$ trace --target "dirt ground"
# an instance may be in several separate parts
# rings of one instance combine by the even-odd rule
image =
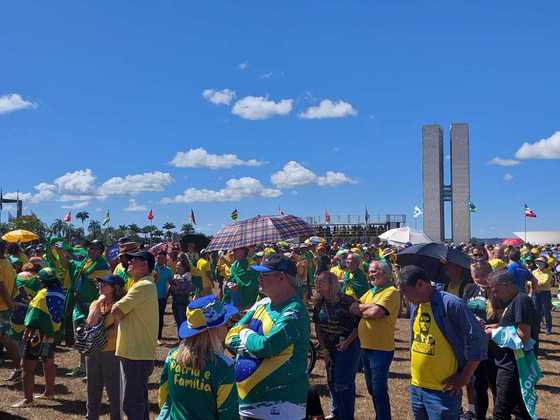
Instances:
[[[68,371],[78,363],[78,356],[75,351],[63,347],[56,353],[57,375],[57,399],[53,401],[39,402],[32,408],[11,408],[12,404],[22,399],[21,385],[5,382],[11,370],[11,365],[8,361],[0,365],[0,419],[47,419],[84,418],[86,411],[86,385],[81,378],[66,378]],[[545,376],[538,384],[539,395],[538,408],[538,417],[544,419],[560,419],[560,400],[558,396],[560,392],[560,313],[553,313],[554,335],[541,337],[541,347],[544,351],[544,356],[538,360]],[[410,418],[407,387],[409,380],[408,324],[406,319],[398,319],[396,341],[397,348],[390,372],[389,386],[393,418],[398,419]],[[158,349],[156,367],[149,383],[151,408],[151,413],[154,419],[158,414],[157,400],[157,390],[161,368],[167,353],[176,340],[169,338]],[[366,390],[363,374],[358,373],[357,379],[356,419],[374,419],[372,400]],[[326,415],[330,413],[330,401],[326,386],[326,379],[323,362],[319,360],[311,376],[311,382],[323,385],[322,405]],[[166,321],[165,337],[174,337],[174,322],[168,305]],[[36,393],[43,392],[43,378],[39,376],[36,379]],[[103,409],[104,418],[108,418],[108,406],[105,401]]]

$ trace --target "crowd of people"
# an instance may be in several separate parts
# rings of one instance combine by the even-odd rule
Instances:
[[[357,374],[362,371],[372,402],[371,418],[391,419],[389,376],[395,350],[395,329],[398,316],[410,317],[410,410],[414,419],[484,419],[490,414],[496,419],[535,418],[536,393],[533,382],[522,389],[527,369],[538,377],[539,333],[553,334],[551,314],[560,246],[512,246],[481,244],[446,245],[468,256],[469,268],[443,260],[436,274],[419,264],[400,266],[398,253],[412,244],[397,246],[376,241],[366,244],[309,239],[299,244],[282,242],[215,252],[200,250],[191,242],[182,249],[176,244],[151,250],[125,238],[120,241],[118,259],[108,260],[104,243],[96,240],[75,246],[55,237],[47,243],[22,249],[19,244],[0,241],[0,345],[15,366],[8,380],[22,382],[23,398],[12,407],[30,407],[39,399],[55,399],[57,346],[76,347],[76,367],[68,375],[83,377],[87,387],[87,419],[99,419],[104,388],[108,396],[111,419],[149,419],[148,383],[154,368],[157,347],[163,343],[164,316],[169,299],[174,319],[176,346],[170,350],[164,362],[158,390],[159,419],[354,419]],[[332,413],[324,413],[317,386],[309,386],[308,355],[310,342],[317,341],[325,366]],[[34,396],[35,373],[39,360],[43,365],[45,391]],[[488,414],[489,394],[493,397],[493,412]]]

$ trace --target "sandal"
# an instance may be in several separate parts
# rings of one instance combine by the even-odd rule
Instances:
[[[29,407],[34,405],[34,401],[32,400],[30,400],[24,399],[16,403],[11,406],[13,408],[20,408]]]

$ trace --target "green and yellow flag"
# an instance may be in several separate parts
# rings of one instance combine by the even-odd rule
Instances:
[[[236,221],[238,218],[238,211],[239,210],[235,209],[231,212],[230,216],[231,220]]]
[[[45,336],[54,337],[56,333],[60,330],[64,311],[65,295],[63,290],[58,287],[42,288],[30,303],[24,322],[25,327],[40,330]]]

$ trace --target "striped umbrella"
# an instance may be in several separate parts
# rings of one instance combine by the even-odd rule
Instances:
[[[300,236],[308,236],[314,233],[314,229],[307,223],[300,218],[292,215],[276,215],[272,216],[258,216],[254,218],[241,221],[228,225],[221,229],[212,239],[207,249],[211,251],[216,250],[227,250],[267,243],[277,243],[278,241],[296,238]]]

